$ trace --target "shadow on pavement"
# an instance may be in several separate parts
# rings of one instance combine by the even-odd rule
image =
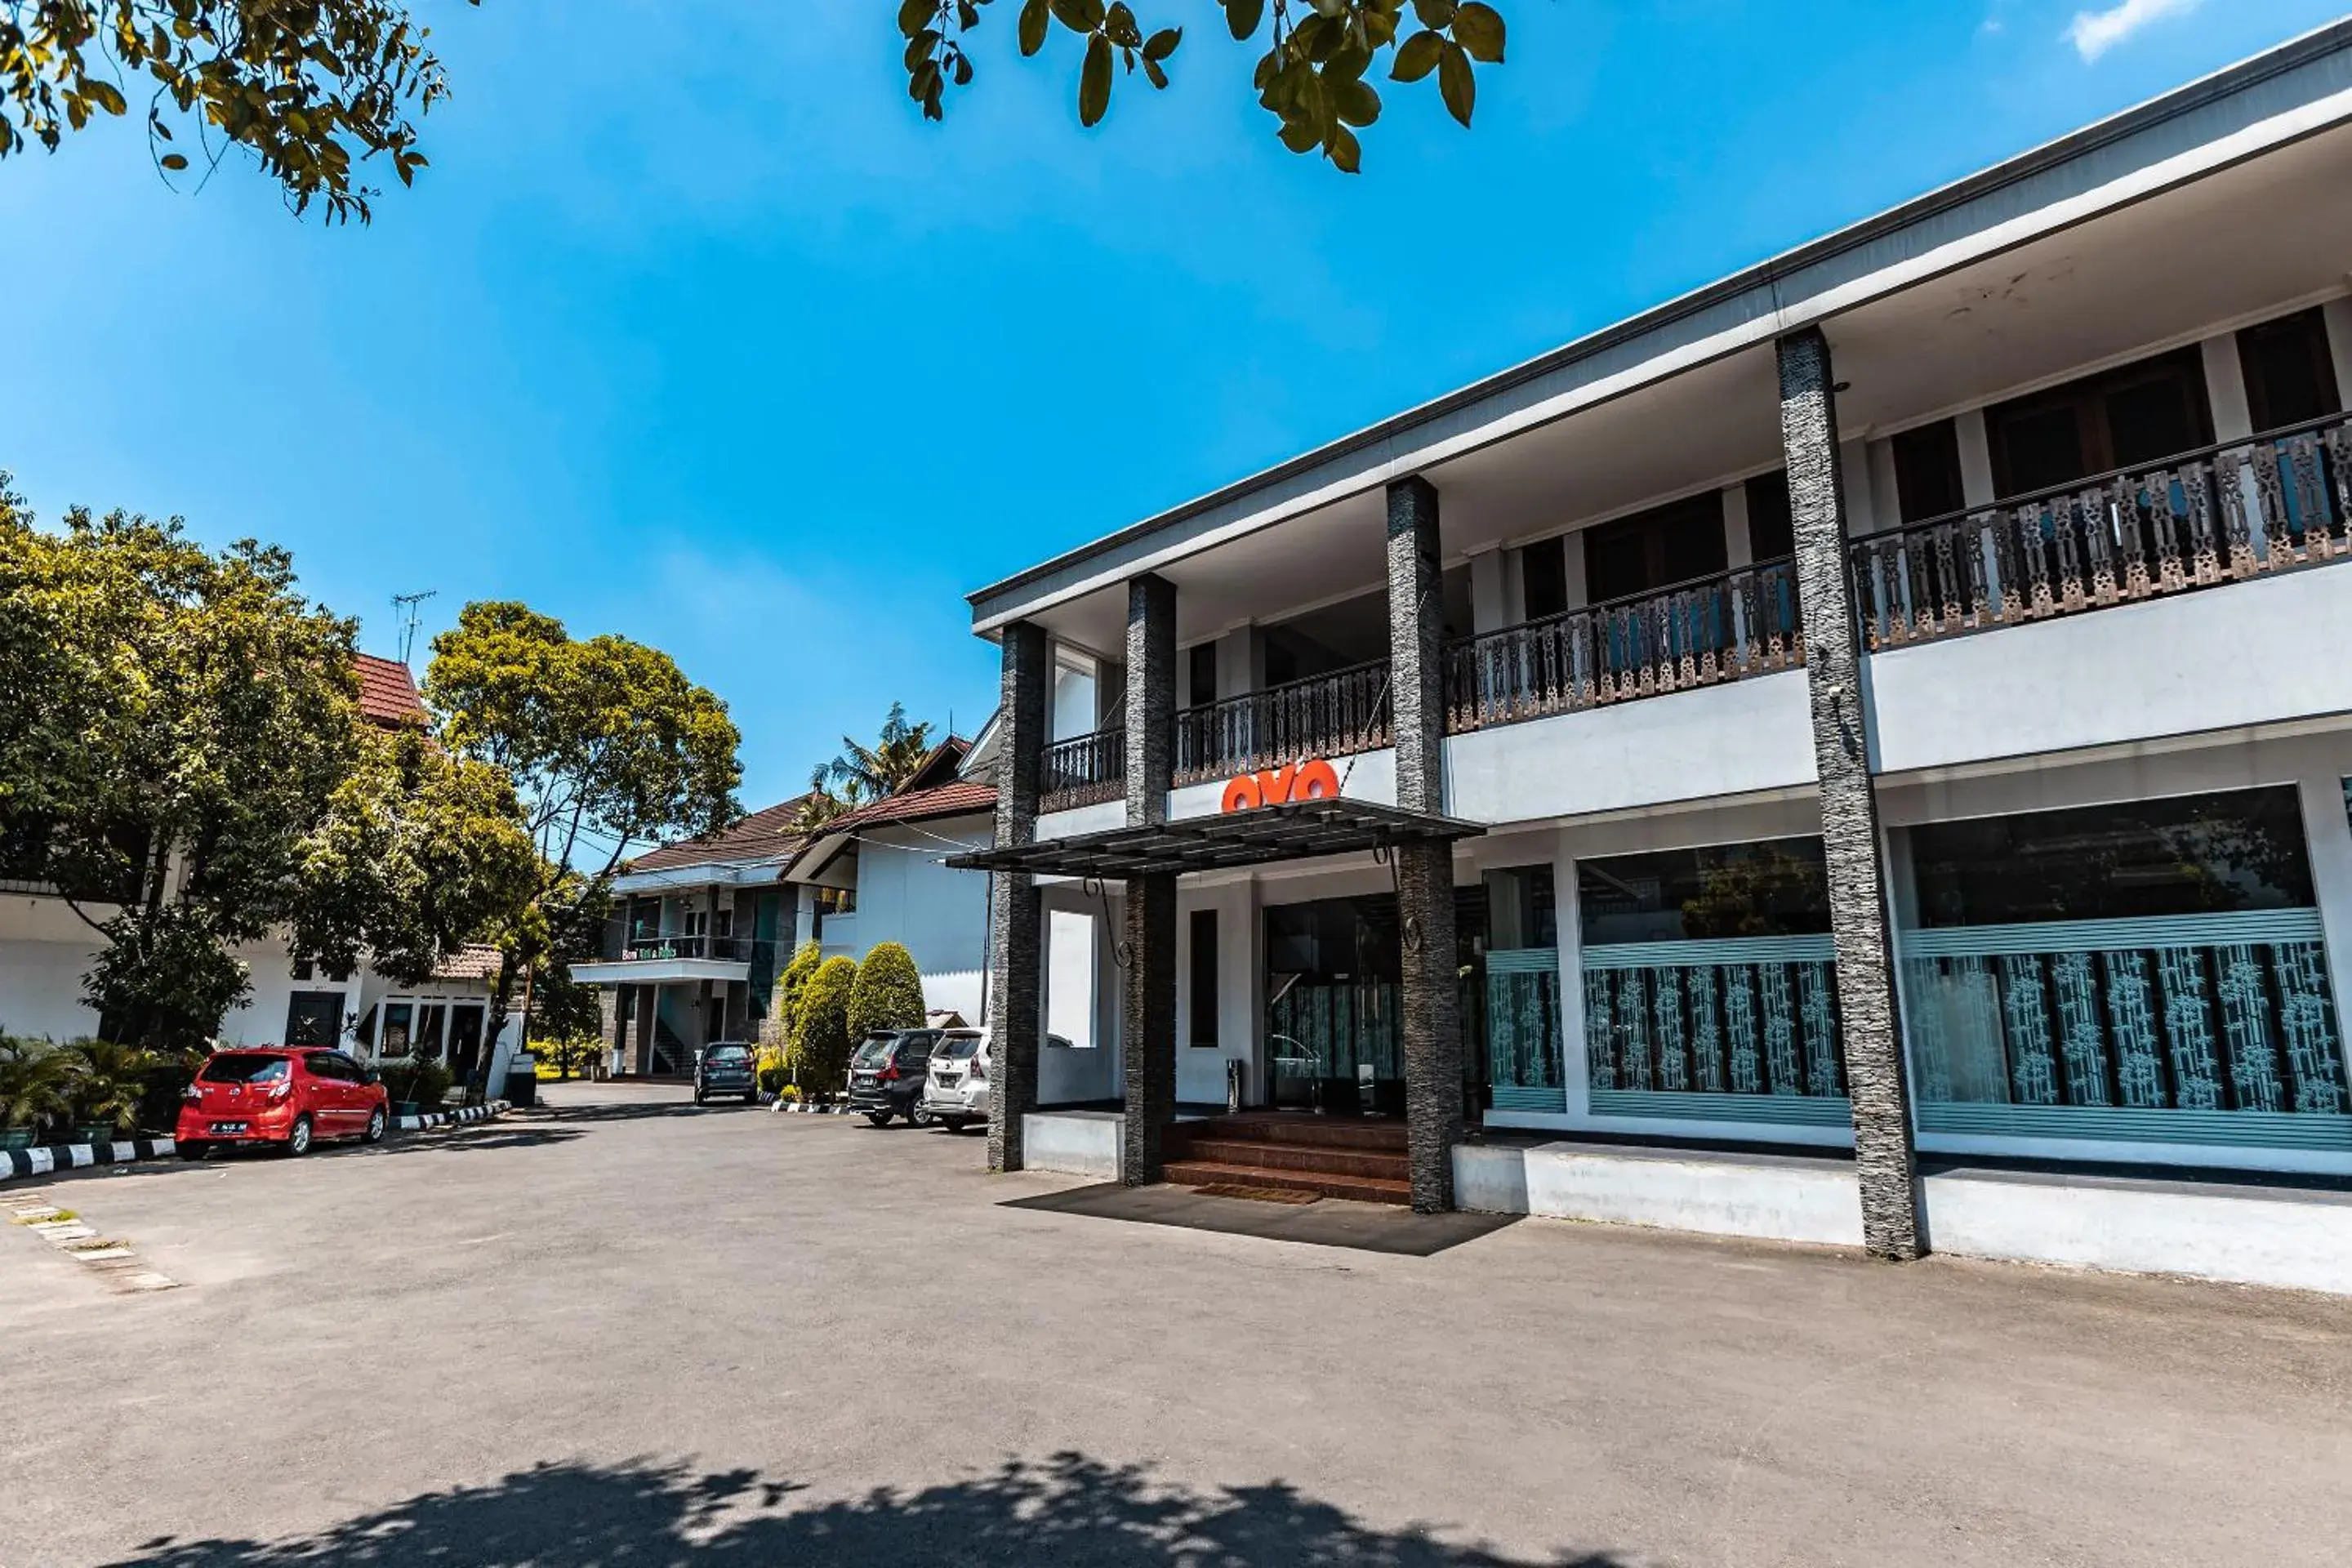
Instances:
[[[544,1464],[487,1485],[426,1494],[314,1533],[268,1542],[154,1540],[121,1563],[178,1568],[268,1568],[288,1564],[564,1564],[571,1568],[657,1568],[668,1564],[730,1563],[804,1565],[995,1563],[1088,1565],[1367,1564],[1376,1568],[1497,1568],[1541,1561],[1566,1568],[1632,1568],[1631,1560],[1605,1553],[1566,1553],[1541,1560],[1502,1557],[1483,1547],[1444,1544],[1420,1530],[1379,1531],[1283,1483],[1198,1492],[1157,1482],[1148,1470],[1064,1452],[1042,1462],[1008,1461],[992,1474],[913,1489],[878,1489],[857,1500],[794,1509],[787,1500],[802,1489],[742,1469],[703,1474],[682,1463]]]
[[[1003,1207],[1120,1220],[1402,1256],[1429,1257],[1501,1230],[1525,1216],[1462,1211],[1421,1215],[1402,1207],[1328,1199],[1304,1205],[1269,1203],[1205,1193],[1171,1184],[1137,1187],[1103,1184],[1003,1201]]]

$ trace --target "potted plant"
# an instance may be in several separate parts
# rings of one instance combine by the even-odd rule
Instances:
[[[73,1061],[66,1053],[47,1043],[0,1037],[0,1149],[26,1149],[37,1143],[43,1124],[65,1120],[71,1112]]]
[[[77,1143],[109,1143],[135,1131],[150,1080],[163,1064],[154,1052],[94,1038],[73,1042],[64,1049],[72,1063],[70,1089],[70,1142]]]
[[[439,1110],[453,1080],[449,1068],[437,1058],[426,1057],[387,1059],[380,1064],[380,1071],[392,1104],[392,1113],[395,1120],[416,1117]]]

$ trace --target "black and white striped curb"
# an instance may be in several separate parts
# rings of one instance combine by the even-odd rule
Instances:
[[[174,1289],[180,1282],[143,1263],[127,1241],[102,1237],[74,1212],[58,1207],[43,1198],[27,1194],[6,1201],[11,1219],[25,1226],[77,1261],[92,1267],[119,1292],[139,1292]]]
[[[509,1101],[497,1100],[481,1106],[467,1107],[453,1111],[435,1112],[398,1119],[394,1124],[400,1131],[420,1131],[444,1126],[462,1125],[494,1118],[509,1109]]]
[[[171,1138],[138,1138],[92,1144],[71,1144],[0,1151],[0,1180],[42,1175],[76,1169],[126,1163],[171,1155],[176,1147]]]

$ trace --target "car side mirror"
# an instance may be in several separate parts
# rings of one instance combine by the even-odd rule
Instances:
[[[370,1084],[379,1084],[382,1080],[382,1073],[377,1069],[372,1068],[364,1070],[363,1075],[363,1082]]]

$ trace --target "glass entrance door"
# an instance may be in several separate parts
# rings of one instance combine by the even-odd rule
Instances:
[[[1265,911],[1269,1101],[1276,1107],[1339,1115],[1402,1115],[1403,1097],[1399,985],[1401,968],[1394,897],[1383,894],[1266,908]]]

